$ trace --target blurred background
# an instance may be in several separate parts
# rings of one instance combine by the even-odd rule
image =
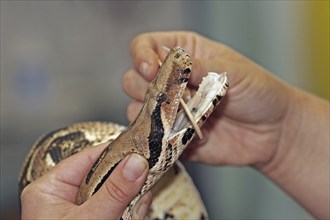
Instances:
[[[77,121],[106,120],[126,125],[126,107],[130,100],[121,89],[121,79],[126,70],[132,66],[129,50],[130,39],[141,32],[167,30],[192,30],[229,45],[257,62],[287,82],[329,100],[329,1],[153,1],[1,1],[1,167],[1,219],[19,218],[19,212],[17,188],[17,177],[25,156],[36,138],[41,134]],[[310,215],[276,186],[252,168],[222,167],[213,167],[192,163],[186,164],[192,174],[206,204],[211,219],[311,219]]]

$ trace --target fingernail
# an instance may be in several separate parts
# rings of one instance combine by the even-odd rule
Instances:
[[[143,203],[139,208],[137,212],[138,218],[144,219],[144,218],[146,215],[149,209],[149,207],[147,203]]]
[[[152,196],[151,192],[149,191],[139,200],[134,209],[134,218],[139,219],[144,219],[146,216],[150,208]]]
[[[131,181],[135,181],[144,173],[148,166],[148,165],[145,159],[141,156],[137,154],[131,154],[124,165],[123,174],[127,179]]]
[[[144,76],[148,77],[149,75],[150,70],[148,69],[150,69],[150,65],[146,62],[142,62],[141,66],[140,64],[140,68],[139,70]]]

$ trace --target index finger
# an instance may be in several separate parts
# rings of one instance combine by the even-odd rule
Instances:
[[[158,60],[163,60],[167,53],[163,48],[163,46],[170,48],[177,46],[183,47],[189,51],[189,48],[186,48],[187,44],[183,35],[188,34],[185,32],[155,32],[151,33],[147,33],[139,35],[132,40],[130,51],[131,49],[131,56],[132,56],[135,68],[147,81],[151,81],[155,76],[159,67]]]

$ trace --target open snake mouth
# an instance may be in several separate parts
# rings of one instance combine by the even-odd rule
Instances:
[[[173,136],[177,133],[185,129],[190,126],[193,126],[195,130],[200,129],[203,123],[209,116],[213,111],[219,103],[223,96],[225,95],[229,85],[226,72],[220,74],[213,72],[209,72],[203,79],[200,84],[198,89],[192,98],[188,101],[187,106],[192,116],[192,119],[189,119],[184,109],[179,110],[171,132],[169,138]],[[195,128],[197,124],[198,128]],[[192,124],[196,124],[195,126]]]

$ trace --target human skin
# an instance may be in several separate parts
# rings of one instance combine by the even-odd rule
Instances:
[[[102,144],[101,146],[89,148],[62,161],[45,175],[28,185],[23,191],[21,197],[22,215],[22,219],[119,219],[126,208],[128,203],[135,197],[142,187],[146,179],[148,171],[148,163],[143,157],[135,154],[131,154],[123,159],[98,191],[88,200],[80,206],[75,204],[76,195],[78,191],[81,182],[99,155],[107,144]],[[134,214],[134,219],[143,219],[147,212],[151,203],[151,193],[147,192],[139,201],[135,207]]]
[[[135,67],[127,71],[123,79],[123,87],[125,92],[135,100],[128,106],[128,118],[132,121],[137,115],[141,107],[148,84],[155,76],[158,69],[158,59],[163,59],[167,53],[162,46],[170,47],[181,46],[190,54],[193,60],[192,75],[189,84],[189,88],[194,91],[204,75],[208,72],[227,72],[230,86],[227,94],[219,107],[210,117],[202,129],[203,133],[207,135],[207,140],[203,142],[196,140],[190,145],[184,155],[187,159],[213,165],[250,165],[268,177],[282,188],[318,219],[329,219],[329,102],[287,84],[276,77],[263,68],[234,50],[223,44],[213,41],[193,32],[156,32],[142,34],[134,38],[131,45],[131,53]]]

